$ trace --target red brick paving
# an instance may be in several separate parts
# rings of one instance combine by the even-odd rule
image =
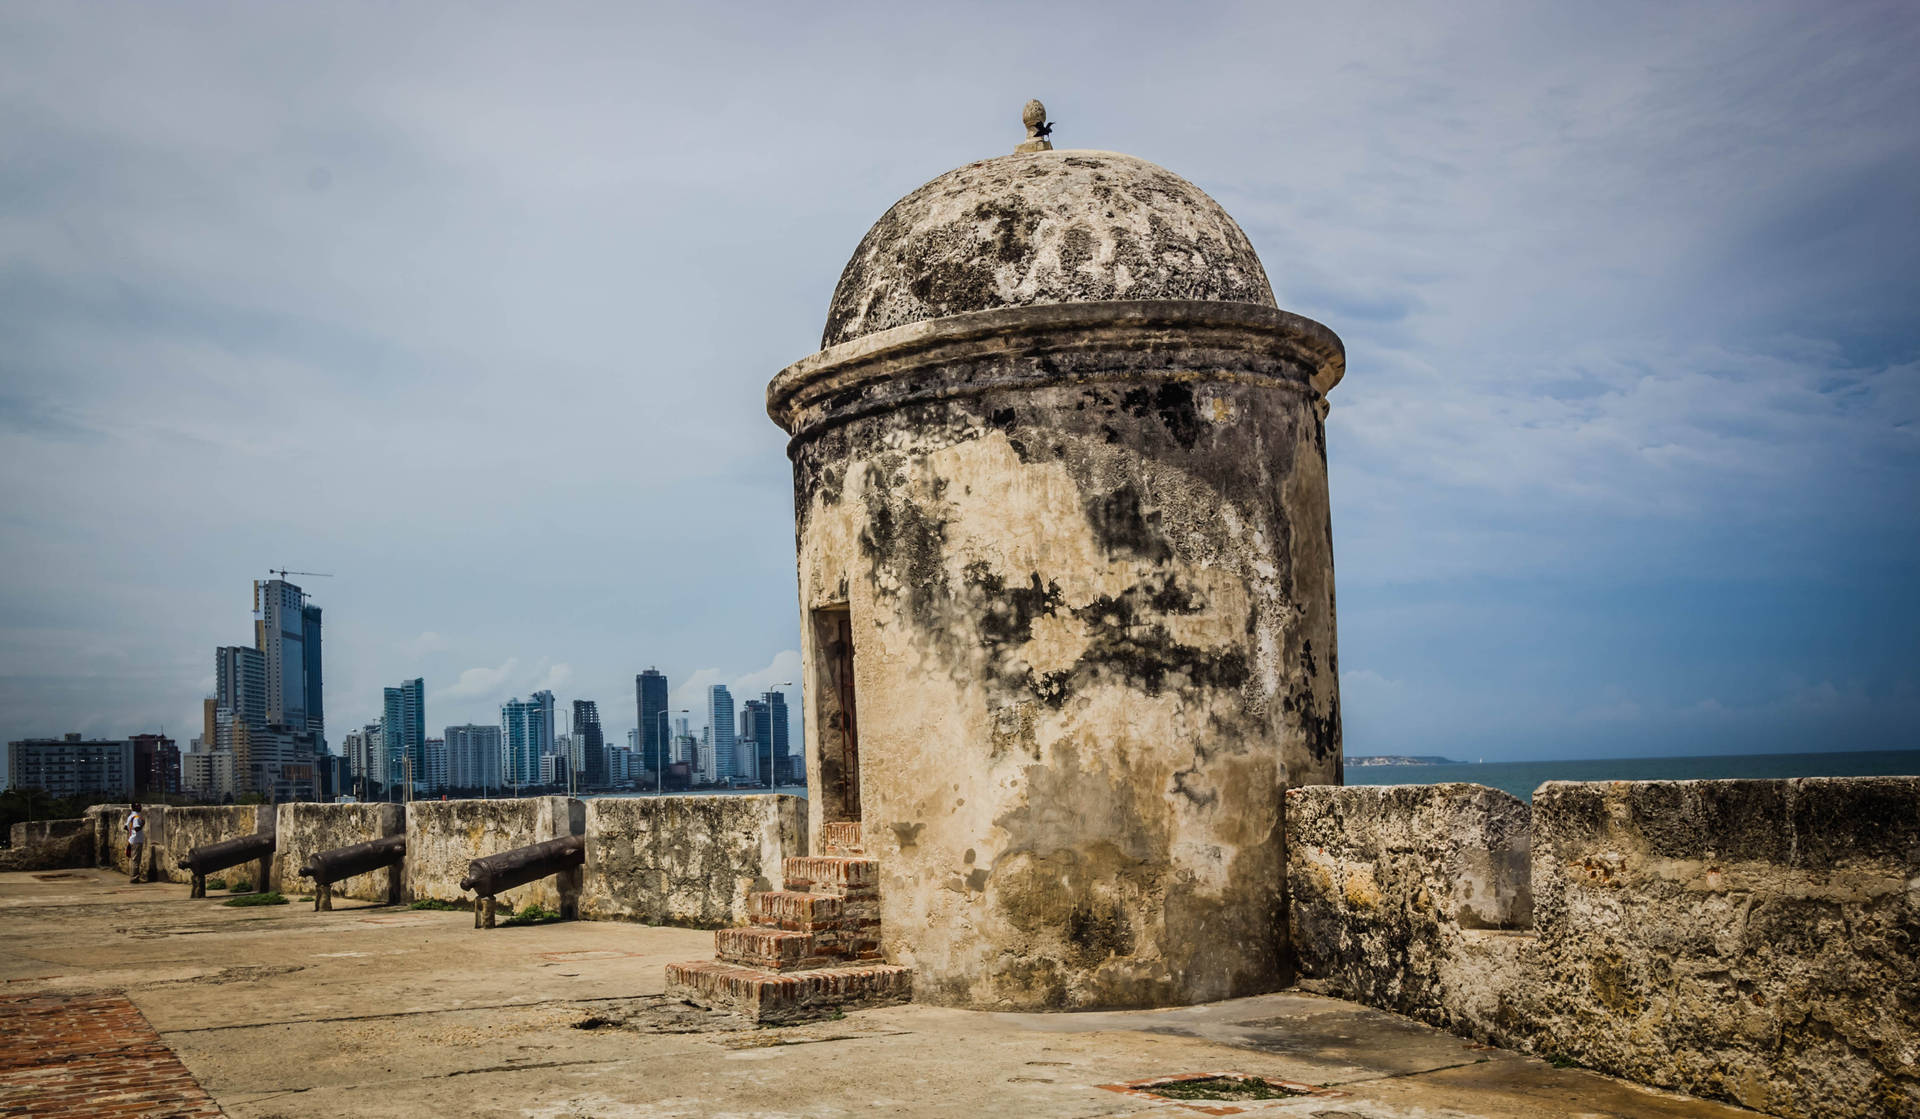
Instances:
[[[224,1115],[132,1003],[120,995],[41,995],[0,996],[0,1116],[26,1115],[51,1119],[159,1119],[163,1117],[215,1118]]]

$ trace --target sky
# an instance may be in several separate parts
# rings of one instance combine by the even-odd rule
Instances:
[[[657,665],[700,726],[707,683],[749,694],[799,677],[790,471],[763,396],[772,374],[816,349],[832,286],[861,235],[897,198],[955,165],[1012,151],[1028,97],[1047,102],[1059,146],[1126,151],[1184,174],[1235,215],[1263,259],[1281,306],[1334,328],[1349,354],[1328,422],[1346,752],[1417,753],[1498,760],[1920,746],[1920,167],[1920,10],[1908,4],[1163,5],[89,4],[12,2],[0,11],[0,736],[195,734],[216,645],[251,643],[250,582],[284,566],[324,610],[328,738],[374,718],[384,686],[424,677],[429,726],[497,721],[500,702],[542,688],[597,701],[611,742],[634,724],[633,675]]]

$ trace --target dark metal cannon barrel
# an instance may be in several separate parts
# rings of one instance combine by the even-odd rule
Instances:
[[[275,835],[271,833],[258,833],[192,848],[184,857],[178,859],[178,867],[200,876],[266,857],[275,851]]]
[[[397,835],[318,852],[312,855],[298,872],[322,884],[334,882],[396,864],[404,859],[406,848],[405,835]]]
[[[584,865],[586,839],[582,836],[567,836],[472,860],[466,877],[461,880],[461,888],[487,897],[562,871]]]

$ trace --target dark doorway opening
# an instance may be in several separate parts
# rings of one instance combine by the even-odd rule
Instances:
[[[861,820],[853,642],[849,607],[840,605],[812,610],[813,665],[815,678],[808,691],[816,705],[815,725],[821,738],[818,752],[820,773],[816,793],[822,798],[823,820],[828,822]]]

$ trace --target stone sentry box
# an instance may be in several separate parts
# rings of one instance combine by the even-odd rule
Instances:
[[[893,207],[861,241],[834,294],[821,351],[780,372],[769,388],[769,413],[792,437],[808,709],[809,827],[858,818],[879,865],[886,955],[916,969],[916,999],[953,1005],[1027,1009],[1169,1006],[1273,990],[1282,979],[1282,800],[1286,784],[1341,780],[1333,579],[1324,438],[1325,394],[1344,374],[1343,346],[1326,327],[1278,309],[1260,262],[1242,231],[1210,197],[1166,169],[1114,152],[1036,151],[971,164],[934,180]]]

